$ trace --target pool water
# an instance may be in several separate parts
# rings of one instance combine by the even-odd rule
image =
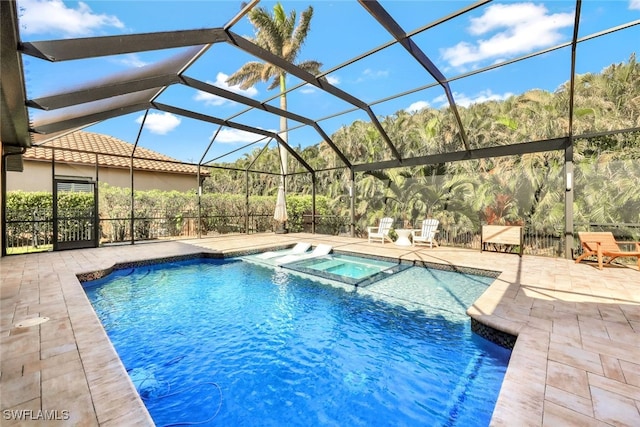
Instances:
[[[391,263],[370,261],[359,261],[353,257],[341,256],[336,255],[326,260],[310,260],[302,261],[301,265],[314,269],[352,278],[359,279],[363,278],[387,269],[392,267],[396,264]]]
[[[488,426],[511,352],[472,334],[465,310],[487,287],[493,279],[413,267],[363,289],[352,287],[352,292],[293,275],[282,269],[276,269],[236,260],[193,260],[117,271],[105,278],[85,284],[85,290],[156,425],[193,422],[221,426],[309,426],[313,425],[348,426],[401,425]],[[401,304],[404,297],[413,299],[413,306]]]
[[[411,266],[407,264],[402,264],[370,258],[359,257],[341,254],[332,254],[321,257],[303,260],[282,265],[283,268],[335,281],[357,286],[367,286],[390,275],[406,269]]]

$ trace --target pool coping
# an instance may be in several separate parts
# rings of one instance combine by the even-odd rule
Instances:
[[[165,263],[176,262],[199,259],[221,259],[226,258],[224,254],[205,252],[196,252],[192,254],[180,255],[157,258],[151,258],[138,261],[129,261],[115,264],[108,268],[87,272],[77,273],[76,276],[81,284],[82,283],[92,281],[104,278],[115,271]]]

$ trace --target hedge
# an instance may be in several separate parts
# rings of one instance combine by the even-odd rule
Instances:
[[[161,218],[166,224],[172,224],[172,232],[177,234],[185,217],[197,218],[198,210],[198,198],[195,192],[164,191],[156,190],[144,191],[136,190],[134,194],[135,218]],[[229,228],[231,223],[237,224],[244,216],[247,206],[244,194],[202,194],[200,207],[203,231]],[[14,191],[6,193],[6,217],[8,221],[31,220],[36,216],[41,219],[51,219],[53,212],[53,198],[51,193]],[[101,219],[128,221],[130,217],[131,195],[129,189],[101,184],[99,188],[99,215]],[[288,228],[291,232],[303,231],[310,218],[312,210],[312,199],[310,195],[299,195],[287,194]],[[71,214],[92,208],[93,195],[89,193],[75,192],[62,192],[58,194],[58,213]],[[272,215],[275,209],[275,196],[250,196],[248,202],[248,215],[258,221],[271,225],[273,221]],[[324,217],[330,215],[329,199],[323,196],[316,196],[316,214]],[[324,227],[336,233],[343,224],[329,218],[320,222]]]

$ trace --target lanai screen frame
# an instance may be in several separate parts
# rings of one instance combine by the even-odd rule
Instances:
[[[41,145],[54,138],[105,120],[134,112],[156,110],[215,124],[262,135],[254,144],[265,138],[276,140],[313,178],[313,209],[315,213],[315,175],[325,170],[315,170],[286,142],[275,132],[266,131],[235,119],[256,108],[300,124],[287,130],[309,125],[327,143],[350,172],[352,189],[355,173],[369,171],[553,151],[564,151],[565,177],[573,173],[573,140],[580,138],[590,138],[602,135],[638,132],[640,128],[623,129],[580,135],[573,135],[574,82],[577,47],[579,43],[639,25],[640,21],[635,21],[578,39],[582,0],[576,0],[572,40],[559,45],[457,76],[446,77],[411,38],[416,35],[486,4],[492,0],[481,0],[410,32],[406,32],[378,1],[359,0],[360,5],[393,37],[391,41],[351,59],[316,76],[312,75],[263,49],[232,31],[233,26],[258,4],[258,0],[251,1],[222,27],[205,29],[28,42],[20,42],[16,0],[0,1],[2,12],[2,126],[3,162],[7,156],[18,155],[31,145]],[[472,150],[448,83],[566,47],[571,47],[569,96],[568,133],[561,137]],[[291,92],[304,84],[309,84],[352,105],[351,109],[316,120],[269,105],[279,94],[263,101],[258,101],[217,87],[185,75],[189,67],[214,43],[226,43],[251,55],[257,59],[274,64],[304,82],[286,91]],[[391,99],[440,85],[446,96],[460,133],[460,150],[403,159],[373,112],[372,106]],[[53,62],[170,48],[189,47],[186,51],[146,69],[133,71],[104,81],[100,84],[36,99],[27,99],[22,57],[26,55]],[[373,102],[367,103],[329,83],[324,77],[330,73],[376,53],[394,44],[400,44],[432,77],[436,82]],[[390,160],[358,164],[352,164],[320,126],[323,120],[349,113],[355,110],[366,113],[382,138],[392,155]],[[247,109],[228,118],[219,118],[157,102],[158,97],[168,86],[179,84],[246,105]],[[573,246],[573,187],[567,186],[565,194],[565,257],[571,258]],[[27,107],[45,110],[60,110],[59,114],[30,124]],[[180,162],[196,166],[219,167],[204,158],[215,140],[214,136],[197,164]],[[351,234],[354,235],[354,202],[356,195],[351,191]],[[2,201],[6,193],[6,175],[3,167]],[[236,171],[261,173],[248,168]],[[83,104],[82,112],[72,108]],[[130,156],[135,156],[135,146]]]

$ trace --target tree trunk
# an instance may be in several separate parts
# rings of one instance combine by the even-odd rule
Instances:
[[[286,149],[281,145],[279,145],[280,158],[281,162],[281,185],[286,189],[286,180],[285,178],[288,173],[288,154]],[[280,76],[280,109],[287,111],[286,86],[285,80],[286,78],[286,74],[282,73]],[[288,132],[284,131],[287,129],[287,121],[286,117],[280,116],[280,135],[284,142],[288,144]]]

